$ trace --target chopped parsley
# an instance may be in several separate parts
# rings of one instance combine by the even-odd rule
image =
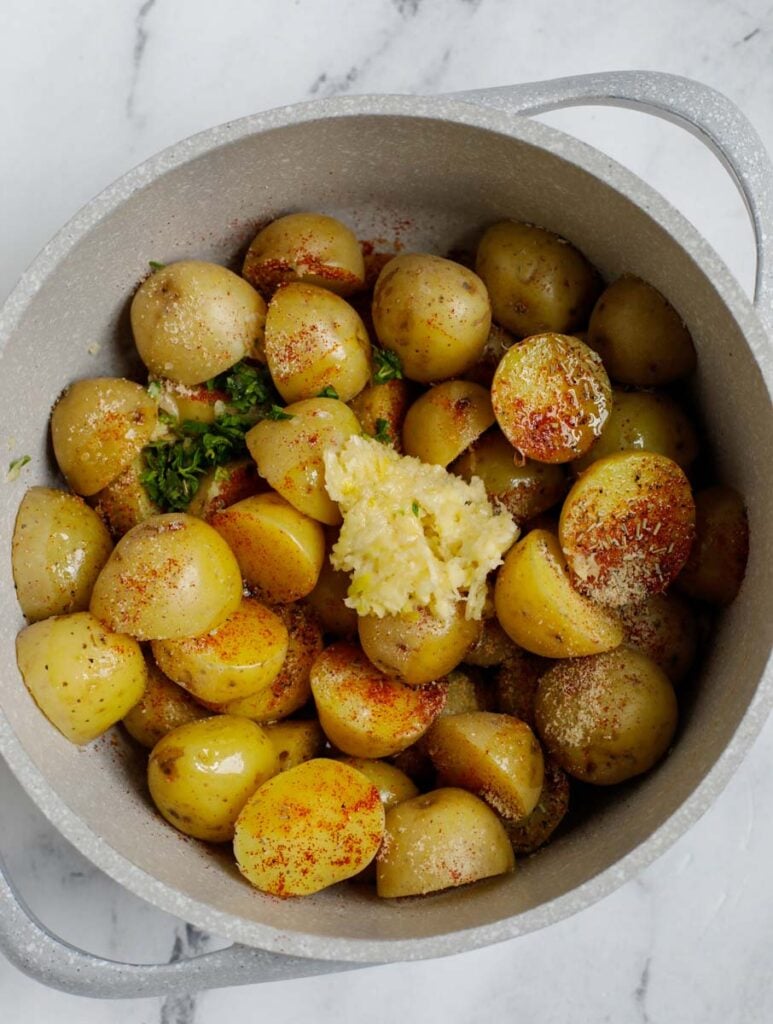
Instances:
[[[378,418],[375,423],[376,431],[373,435],[373,439],[383,444],[391,444],[392,438],[388,429],[389,425],[388,420],[382,418]]]
[[[293,414],[287,413],[284,408],[273,403],[265,414],[265,418],[276,421],[281,420],[289,420],[293,418]]]
[[[412,511],[415,516],[419,517],[421,511],[419,503],[415,499],[412,503]]]
[[[334,387],[330,385],[328,385],[316,396],[322,398],[338,399],[339,397],[338,393]]]
[[[18,478],[24,466],[31,462],[31,456],[25,455],[11,461],[6,476],[6,482],[12,482]]]
[[[148,384],[146,389],[149,396],[155,399],[159,398],[163,390],[161,382],[158,380],[151,380]]]
[[[393,351],[373,346],[373,353],[374,371],[372,379],[374,384],[381,384],[390,380],[403,378],[402,365],[399,355]]]
[[[149,265],[152,271],[155,272],[165,268],[167,264],[154,260],[149,260]]]
[[[244,362],[239,362],[225,372],[206,382],[206,389],[222,391],[228,396],[228,404],[238,412],[246,413],[260,407],[274,406],[278,398],[267,368],[262,366],[256,367]]]

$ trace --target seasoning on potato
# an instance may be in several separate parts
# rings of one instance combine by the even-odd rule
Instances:
[[[746,512],[741,496],[728,486],[716,485],[698,492],[695,497],[696,517],[696,539],[684,569],[677,579],[677,587],[691,597],[724,607],[735,600],[745,574],[749,548],[749,530]]]
[[[144,747],[152,749],[163,736],[180,726],[210,716],[210,712],[193,698],[189,693],[166,676],[151,658],[146,658],[147,680],[141,699],[123,718],[123,724],[129,734]]]
[[[446,466],[455,459],[486,430],[495,422],[489,392],[482,385],[460,380],[440,383],[426,392],[410,406],[405,418],[402,437],[403,451],[428,463]]]

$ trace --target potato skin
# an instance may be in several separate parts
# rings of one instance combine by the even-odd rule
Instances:
[[[217,627],[239,606],[242,596],[242,582],[237,562],[227,545],[215,530],[195,517],[180,513],[171,513],[152,517],[132,529],[119,541],[96,581],[91,596],[90,611],[115,632],[123,632],[142,640],[178,639],[202,634]]]
[[[350,582],[349,574],[341,570],[335,570],[330,563],[329,553],[337,538],[337,531],[329,531],[327,549],[316,585],[306,599],[306,603],[319,620],[325,632],[340,638],[350,638],[357,635],[358,616],[354,610],[347,607],[344,602],[347,595]]]
[[[138,644],[130,637],[111,633],[87,611],[52,617],[29,625],[19,633],[16,640],[17,664],[28,690],[47,719],[71,742],[81,745],[91,742],[120,720],[142,697],[147,677],[145,662]]]
[[[152,660],[146,658],[147,682],[141,700],[123,718],[123,725],[134,739],[148,749],[152,749],[163,736],[180,726],[207,717],[211,714],[187,692],[166,676]]]
[[[696,513],[696,539],[685,566],[677,581],[678,588],[690,597],[720,606],[729,605],[736,598],[745,574],[749,544],[749,531],[747,517],[741,496],[729,486],[716,485],[698,492],[695,497]]]
[[[308,895],[359,873],[375,856],[384,836],[384,809],[375,786],[361,773],[345,764],[324,758],[315,758],[280,774],[261,787],[246,804],[236,823],[234,849],[239,870],[259,890],[281,897]]]
[[[132,330],[138,353],[152,375],[169,378],[184,385],[198,385],[216,376],[247,356],[257,357],[262,347],[267,304],[251,285],[224,267],[203,261],[189,260],[169,264],[151,274],[139,287],[132,302],[130,312]]]
[[[462,789],[444,787],[402,802],[387,812],[385,838],[376,861],[378,895],[385,898],[419,895],[442,890],[513,871],[515,864],[512,848],[502,824],[493,811],[479,798]]]
[[[403,451],[428,463],[446,466],[455,459],[486,430],[493,424],[494,418],[489,391],[480,385],[465,380],[444,381],[431,388],[418,398],[409,408],[403,425],[402,440]]]
[[[484,284],[476,274],[461,265],[434,255],[410,252],[396,257],[383,267],[376,283],[373,302],[373,321],[380,345],[399,354],[405,376],[412,380],[427,383],[461,375],[479,359],[485,347],[491,324],[490,303]]]
[[[521,821],[515,822],[504,820],[504,825],[515,854],[521,856],[531,854],[544,845],[550,838],[567,813],[570,799],[570,786],[567,776],[554,760],[548,757],[545,761],[544,782],[538,803],[530,815]]]
[[[536,723],[539,734],[550,754],[566,772],[583,781],[600,785],[622,782],[651,768],[669,748],[677,723],[677,705],[673,687],[661,669],[647,656],[636,650],[621,647],[616,650],[587,658],[561,661],[541,677],[536,700]]]
[[[149,440],[156,426],[156,404],[140,384],[121,378],[93,378],[74,382],[65,391],[54,406],[51,418],[51,435],[56,460],[71,489],[82,496],[94,495],[116,479],[129,465]]]
[[[619,614],[624,630],[624,643],[649,656],[665,673],[673,684],[681,683],[696,661],[698,642],[698,621],[694,610],[686,600],[674,592],[653,596],[641,604],[620,609]]]
[[[344,756],[335,758],[340,762],[346,764],[360,772],[368,778],[378,790],[380,799],[386,810],[405,800],[418,795],[419,791],[413,781],[402,771],[394,765],[381,760]]]
[[[178,727],[164,736],[151,752],[148,765],[148,784],[153,801],[165,819],[185,834],[211,842],[228,842],[233,836],[236,819],[244,805],[257,788],[278,771],[278,761],[272,743],[262,728],[248,719],[219,715]]]
[[[109,533],[98,515],[88,507],[81,498],[63,491],[44,487],[31,487],[25,494],[19,506],[14,527],[11,549],[12,569],[17,598],[27,620],[32,622],[54,615],[60,615],[87,609],[95,580],[108,558],[113,546]]]
[[[535,724],[535,700],[540,677],[554,662],[514,646],[510,656],[499,666],[495,676],[495,685],[497,697],[496,708],[499,712],[515,717],[523,721],[533,729]]]
[[[114,538],[118,539],[139,523],[154,515],[160,514],[161,510],[151,499],[141,481],[140,475],[145,469],[144,459],[140,454],[109,484],[90,499],[94,509],[107,525]]]
[[[402,429],[412,392],[410,383],[403,379],[393,379],[377,384],[370,383],[350,401],[349,405],[359,421],[364,432],[372,436],[385,432],[388,436],[388,441],[398,452],[402,453]]]
[[[325,735],[318,721],[314,720],[295,720],[270,723],[264,726],[264,730],[270,739],[278,759],[279,771],[285,771],[320,755],[325,745]]]
[[[546,331],[571,333],[585,324],[600,289],[600,281],[594,269],[576,248],[554,233],[532,225],[510,221],[501,221],[488,228],[480,241],[476,258],[476,270],[485,283],[491,298],[494,321],[521,338]]]
[[[194,515],[210,523],[216,514],[233,505],[266,489],[266,484],[259,476],[254,462],[250,457],[231,461],[208,471],[201,479],[197,490],[187,509],[188,515]]]

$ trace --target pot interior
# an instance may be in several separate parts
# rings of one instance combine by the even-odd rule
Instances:
[[[426,117],[367,114],[308,121],[238,139],[170,171],[134,193],[90,231],[42,283],[3,352],[0,385],[8,459],[26,453],[33,457],[20,482],[2,488],[2,547],[7,553],[16,509],[25,485],[57,481],[47,439],[48,411],[66,383],[80,377],[137,371],[127,320],[127,301],[151,261],[196,257],[235,264],[259,222],[298,209],[320,210],[341,217],[378,248],[402,247],[443,253],[471,246],[483,227],[504,216],[528,220],[555,230],[576,243],[607,278],[629,270],[656,285],[679,310],[696,339],[700,362],[695,387],[718,478],[736,487],[748,502],[752,540],[748,574],[739,598],[714,625],[699,680],[685,692],[679,740],[661,767],[636,782],[592,795],[593,813],[575,814],[574,824],[538,855],[523,861],[515,876],[418,900],[381,902],[362,888],[342,886],[304,901],[278,901],[255,892],[240,878],[228,855],[178,835],[153,812],[145,791],[142,758],[119,729],[85,749],[70,745],[43,719],[25,690],[15,665],[14,636],[22,624],[8,568],[0,580],[4,612],[0,632],[3,678],[0,705],[31,761],[67,806],[121,856],[173,890],[229,916],[218,921],[218,931],[244,941],[257,941],[253,924],[277,929],[279,949],[326,955],[318,939],[328,941],[329,955],[342,955],[336,940],[401,940],[434,937],[490,924],[523,914],[564,895],[614,864],[665,822],[702,781],[731,738],[754,693],[771,645],[768,599],[772,589],[769,464],[773,432],[768,392],[735,318],[706,276],[675,240],[631,200],[557,154],[494,131]]]

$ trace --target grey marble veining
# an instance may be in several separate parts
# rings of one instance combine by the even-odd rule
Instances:
[[[76,208],[125,169],[176,138],[255,110],[339,92],[448,91],[620,67],[649,67],[697,77],[735,98],[773,149],[773,7],[767,2],[620,0],[613,12],[601,1],[529,6],[509,0],[298,0],[281,4],[244,0],[215,5],[199,0],[115,0],[110,4],[38,0],[5,13],[0,42],[0,119],[4,140],[0,174],[0,296],[5,295],[36,251]],[[770,723],[734,780],[706,817],[636,881],[580,915],[534,935],[448,960],[361,970],[352,974],[158,1000],[102,1004],[45,990],[0,961],[0,1020],[11,1024],[118,1022],[128,1024],[209,1024],[241,1014],[245,1021],[349,1021],[498,1022],[502,1021],[735,1024],[773,1020],[773,925],[770,859],[773,848],[773,727]],[[46,823],[0,764],[1,847],[25,897],[53,931],[101,955],[162,962],[219,944],[121,890],[87,863]],[[717,164],[679,130],[624,111],[587,110],[549,114],[550,122],[585,138],[646,177],[692,219],[748,288],[753,270],[749,230],[740,201]]]

